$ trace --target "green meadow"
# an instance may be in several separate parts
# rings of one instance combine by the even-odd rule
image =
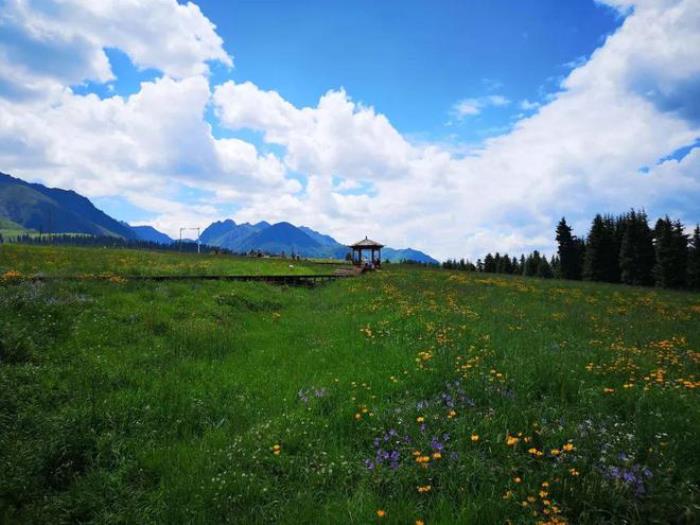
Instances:
[[[610,285],[499,276],[395,265],[373,273],[314,287],[285,287],[262,283],[203,281],[151,282],[122,279],[129,275],[328,273],[336,266],[295,261],[125,250],[0,245],[0,523],[314,523],[389,524],[522,523],[699,523],[700,434],[700,294]],[[114,275],[112,280],[30,282],[28,275]]]

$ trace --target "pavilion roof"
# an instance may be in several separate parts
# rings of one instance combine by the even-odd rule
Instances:
[[[349,245],[349,247],[354,248],[381,248],[385,246],[375,241],[368,239],[366,236],[365,239],[359,241],[353,244]]]

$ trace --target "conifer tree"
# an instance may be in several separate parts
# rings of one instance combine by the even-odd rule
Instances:
[[[633,209],[621,219],[623,230],[620,248],[619,262],[621,273],[621,281],[626,284],[637,285],[649,285],[653,284],[652,272],[655,261],[655,256],[653,242],[653,235],[648,223],[647,214],[643,211],[637,212]]]
[[[580,243],[572,234],[572,229],[566,222],[565,218],[562,218],[557,227],[556,232],[556,238],[558,245],[558,254],[561,267],[560,273],[562,278],[577,280],[581,280],[581,260]]]
[[[496,253],[494,257],[494,272],[497,273],[503,273],[502,257],[501,256],[499,252],[496,252]]]
[[[688,277],[687,281],[689,288],[696,290],[700,290],[700,225],[696,225],[691,240],[688,256]]]
[[[544,256],[539,259],[539,261],[537,265],[536,276],[542,278],[552,278],[553,276],[551,267],[545,256]]]
[[[537,275],[537,271],[540,263],[541,257],[538,251],[536,250],[529,255],[525,261],[524,266],[524,270],[523,275],[528,276],[533,276]]]
[[[616,225],[614,219],[608,216],[604,217],[598,214],[594,219],[589,233],[585,252],[583,276],[586,280],[610,282],[617,282],[619,278],[618,256],[619,250],[616,234]]]
[[[495,273],[496,268],[495,264],[495,260],[491,253],[488,253],[485,258],[484,261],[484,272],[489,273]]]
[[[672,222],[670,218],[666,217],[657,221],[654,231],[656,262],[653,272],[656,286],[668,288],[675,288],[685,286],[686,277],[688,252],[688,240],[683,231],[683,227],[680,221]]]

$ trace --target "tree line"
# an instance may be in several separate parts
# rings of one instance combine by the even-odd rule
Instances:
[[[197,253],[197,243],[191,240],[175,241],[169,244],[156,243],[151,241],[128,239],[112,236],[96,236],[85,234],[23,234],[12,237],[12,242],[17,243],[35,245],[64,245],[94,247],[140,249],[191,252]],[[231,255],[235,254],[228,249],[200,244],[200,253],[217,253]],[[0,233],[0,243],[4,242]]]
[[[582,280],[670,288],[684,288],[700,290],[700,226],[696,226],[692,234],[688,235],[681,221],[665,217],[659,219],[651,229],[646,212],[633,210],[618,216],[596,214],[585,240],[576,236],[563,217],[556,228],[557,253],[549,258],[535,250],[527,256],[511,257],[507,254],[488,254],[474,263],[464,259],[459,260],[453,259],[445,261],[442,266],[449,269],[576,280]]]

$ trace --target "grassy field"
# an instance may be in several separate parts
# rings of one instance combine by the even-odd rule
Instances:
[[[4,271],[13,271],[25,276],[39,275],[58,276],[98,276],[199,275],[256,275],[325,274],[332,273],[338,268],[337,264],[323,264],[311,261],[293,261],[289,259],[244,257],[219,254],[180,253],[172,251],[161,251],[126,249],[55,246],[50,247],[15,244],[0,245],[0,274]]]
[[[697,523],[700,519],[698,434],[700,430],[700,295],[637,288],[490,276],[389,265],[384,271],[311,289],[233,282],[119,282],[21,283],[10,273],[0,290],[0,522],[15,523],[444,523]],[[140,252],[46,248],[0,249],[0,272],[90,272],[213,271],[278,272],[280,262]]]

